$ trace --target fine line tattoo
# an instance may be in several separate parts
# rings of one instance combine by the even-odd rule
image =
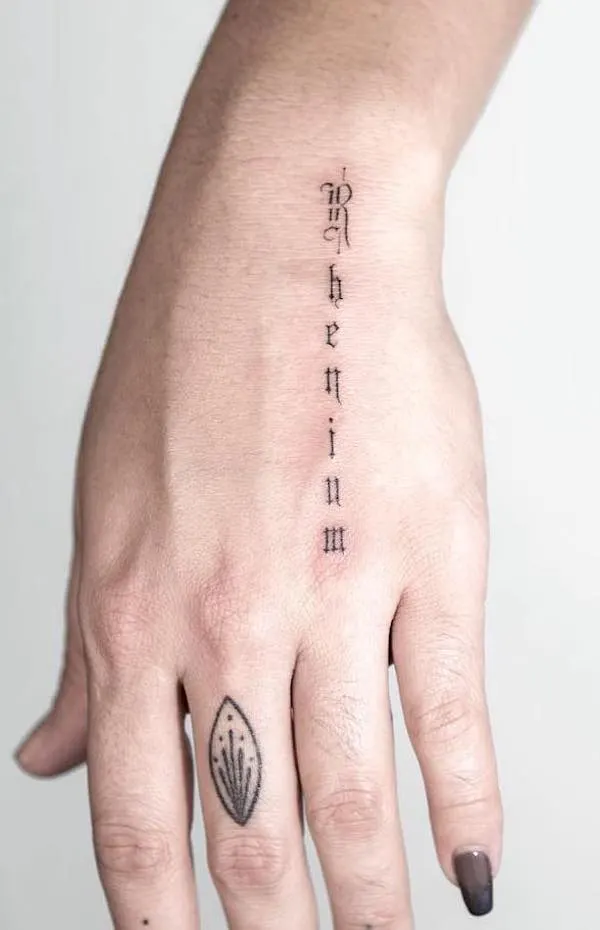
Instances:
[[[340,328],[336,321],[326,324],[326,344],[334,348],[337,346],[337,341],[335,342],[331,341]]]
[[[338,477],[327,477],[326,480],[327,502],[329,505],[334,504],[341,506],[340,497],[340,483]]]
[[[330,424],[329,430],[330,448],[329,455],[332,459],[335,457],[335,447],[334,443],[335,437],[335,431]],[[333,418],[329,418],[329,423],[333,425]]]
[[[342,290],[342,282],[340,277],[335,272],[335,265],[333,264],[329,266],[330,278],[330,287],[329,298],[337,310],[339,308],[339,302],[343,299]]]
[[[259,747],[251,724],[239,705],[231,698],[227,696],[223,701],[215,717],[209,742],[209,765],[212,779],[221,802],[227,812],[238,825],[244,826],[250,818],[257,803],[261,787],[262,763]]]
[[[329,367],[325,371],[325,389],[328,394],[334,393],[337,400],[341,405],[340,392],[340,378],[341,372],[337,367],[333,369]]]
[[[349,233],[349,216],[347,206],[352,197],[353,193],[351,186],[346,181],[346,168],[344,167],[342,173],[342,182],[338,184],[330,181],[322,183],[320,190],[326,194],[329,208],[328,213],[328,225],[323,232],[323,238],[328,242],[337,242],[337,254],[341,253],[343,247],[350,248]]]
[[[327,209],[326,223],[322,235],[326,243],[335,243],[337,255],[341,255],[343,249],[350,249],[350,237],[349,233],[350,221],[348,205],[353,197],[353,190],[346,177],[346,166],[341,171],[341,182],[327,181],[320,185],[320,192],[325,194]],[[338,264],[330,262],[327,267],[328,304],[338,312],[345,295],[342,271],[338,260]],[[328,526],[323,529],[323,552],[328,553],[346,553],[345,526]],[[326,393],[333,396],[339,405],[343,402],[340,395],[341,369],[336,365],[332,366],[328,365],[324,372]],[[326,499],[327,506],[342,506],[340,490],[341,486],[341,478],[337,475],[325,477]],[[336,319],[325,323],[325,344],[335,351],[338,347],[340,326]],[[329,417],[329,456],[332,460],[336,455],[335,437],[337,432],[333,429],[333,418]]]
[[[325,527],[323,531],[324,537],[324,543],[323,552],[345,552],[344,536],[345,532],[345,527],[341,526],[333,526],[329,527]]]

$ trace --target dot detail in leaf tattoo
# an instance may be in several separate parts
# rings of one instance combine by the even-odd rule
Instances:
[[[227,695],[220,706],[213,723],[209,744],[209,765],[212,779],[221,803],[231,818],[240,826],[244,826],[249,820],[254,810],[260,794],[262,771],[262,761],[259,747],[251,724],[239,705]]]

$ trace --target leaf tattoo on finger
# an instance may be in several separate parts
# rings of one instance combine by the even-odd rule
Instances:
[[[224,807],[233,820],[241,826],[245,825],[252,815],[260,793],[262,768],[262,760],[258,744],[250,722],[238,704],[231,698],[226,696],[217,712],[213,725],[209,742],[209,764],[212,779],[219,797]]]

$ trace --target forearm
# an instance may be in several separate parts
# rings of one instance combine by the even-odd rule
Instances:
[[[532,5],[532,0],[312,0],[231,0],[217,29],[190,97],[190,111],[197,106],[220,121],[224,106],[252,121],[252,130],[260,135],[262,123],[272,135],[264,141],[276,146],[279,139],[300,137],[330,153],[344,137],[347,114],[372,116],[360,141],[375,148],[393,149],[397,158],[405,145],[418,146],[440,160],[440,169],[447,172],[477,117]]]

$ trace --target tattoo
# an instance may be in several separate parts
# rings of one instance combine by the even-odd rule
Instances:
[[[339,477],[327,477],[326,479],[327,501],[328,505],[335,504],[341,507],[340,496],[340,492]]]
[[[209,743],[209,764],[212,779],[219,797],[227,812],[238,825],[244,826],[252,815],[260,793],[262,768],[261,755],[253,729],[241,708],[234,700],[227,696],[223,701],[215,717]]]
[[[349,218],[347,206],[352,197],[352,188],[346,181],[346,167],[342,172],[342,183],[338,184],[329,181],[322,184],[320,190],[327,195],[328,211],[328,224],[323,233],[323,238],[328,242],[337,242],[337,254],[341,254],[342,246],[349,247]]]
[[[337,341],[336,343],[332,342],[332,339],[335,334],[340,328],[337,322],[334,322],[326,324],[326,344],[334,348],[337,346]]]
[[[335,265],[331,264],[329,268],[330,274],[330,287],[329,298],[337,310],[339,308],[339,302],[343,299],[342,292],[342,285],[341,278],[335,274]]]
[[[340,183],[329,181],[322,183],[319,190],[326,195],[327,211],[326,224],[322,234],[325,241],[335,243],[338,256],[344,248],[350,248],[348,205],[353,195],[353,189],[346,179],[346,170],[344,166]],[[338,312],[344,299],[344,293],[341,269],[334,263],[329,263],[328,268],[328,299],[331,306]],[[328,526],[323,529],[323,552],[328,553],[344,553],[346,549],[345,540],[346,526]],[[337,366],[332,367],[328,365],[325,370],[325,390],[328,395],[333,395],[338,404],[342,403],[340,395],[341,371]],[[336,505],[342,507],[340,495],[341,480],[339,476],[329,476],[325,478],[327,506]],[[326,345],[336,350],[339,344],[339,337],[334,339],[340,330],[340,326],[337,320],[331,320],[325,324]],[[333,459],[336,455],[335,440],[336,432],[333,428],[334,418],[329,416],[329,457]]]
[[[334,393],[339,404],[341,404],[340,393],[339,395],[340,381],[340,377],[341,371],[337,368],[333,368],[328,367],[325,371],[325,389],[328,394]]]
[[[335,456],[335,447],[334,442],[335,432],[331,425],[329,429],[330,448],[329,455],[333,459]],[[329,418],[329,423],[333,425],[333,418]]]
[[[324,537],[324,544],[323,551],[327,553],[332,552],[338,552],[345,553],[345,548],[344,541],[345,527],[341,526],[333,526],[329,527],[325,527],[323,531]]]

